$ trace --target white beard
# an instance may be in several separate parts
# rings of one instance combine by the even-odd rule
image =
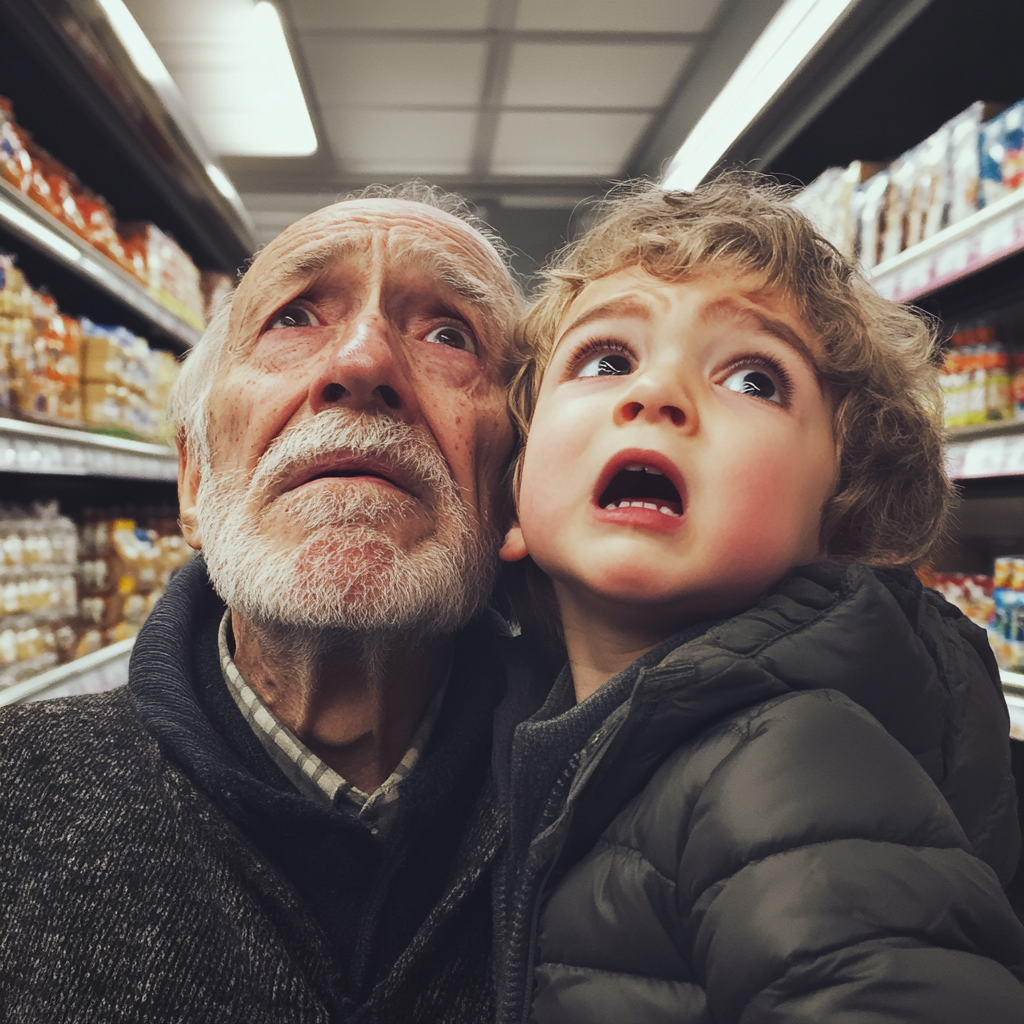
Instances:
[[[483,525],[464,504],[443,455],[410,426],[383,415],[320,413],[272,442],[248,482],[244,473],[217,473],[204,466],[196,504],[197,522],[209,575],[221,599],[255,626],[279,634],[304,634],[314,645],[316,633],[342,634],[363,644],[398,635],[421,637],[449,635],[467,622],[485,603],[495,576],[499,538],[495,529]],[[303,540],[288,549],[262,533],[266,510],[272,505],[276,484],[302,464],[337,451],[353,457],[367,457],[402,470],[413,479],[436,527],[432,535],[405,550],[388,535],[387,525],[400,520],[415,502],[368,497],[363,489],[317,488],[289,496],[288,515],[303,529]]]

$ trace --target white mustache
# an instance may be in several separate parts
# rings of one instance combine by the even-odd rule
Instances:
[[[273,494],[293,474],[325,457],[342,452],[351,457],[372,459],[382,465],[411,477],[422,488],[421,492],[433,505],[439,496],[459,501],[459,491],[446,461],[436,446],[409,425],[386,416],[362,414],[355,416],[345,412],[321,413],[289,430],[271,443],[261,458],[249,484],[250,494]]]

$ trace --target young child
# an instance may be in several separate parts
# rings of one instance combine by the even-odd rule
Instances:
[[[568,663],[538,712],[499,733],[499,783],[509,810],[511,845],[496,887],[498,1020],[628,1024],[664,1022],[1014,1022],[1024,1022],[1024,932],[1000,889],[1015,871],[1019,843],[1005,708],[984,634],[917,581],[910,569],[940,535],[952,492],[943,468],[940,405],[932,335],[920,318],[878,297],[845,259],[773,188],[729,177],[685,195],[640,185],[610,203],[604,219],[561,257],[517,336],[522,359],[510,402],[526,442],[514,469],[518,523],[507,536],[501,557],[525,565],[534,610],[553,595]]]

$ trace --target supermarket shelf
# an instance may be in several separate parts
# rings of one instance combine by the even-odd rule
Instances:
[[[955,441],[947,446],[946,453],[947,468],[951,479],[962,480],[1024,475],[1024,433],[999,433],[995,436],[986,435],[976,439]]]
[[[1004,436],[1010,436],[1024,433],[1024,420],[1008,420],[1004,421],[995,421],[948,429],[947,436],[950,441],[971,441],[989,437]]]
[[[879,293],[894,301],[909,302],[978,271],[1024,249],[1024,188],[1022,188],[877,266],[869,274]]]
[[[0,418],[0,472],[47,474],[67,476],[116,477],[136,479],[173,481],[177,479],[177,457],[175,452],[166,446],[128,440],[76,430],[10,419]]]
[[[198,342],[201,333],[182,320],[151,296],[139,282],[111,260],[80,238],[65,225],[5,181],[0,178],[0,225],[104,292],[144,318],[158,330],[184,346],[190,347]]]
[[[134,643],[133,637],[102,649],[18,683],[0,691],[0,706],[85,693],[101,692],[115,688],[126,683],[130,653]]]

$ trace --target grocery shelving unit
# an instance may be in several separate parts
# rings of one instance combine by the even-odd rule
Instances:
[[[177,459],[174,450],[164,445],[153,444],[79,430],[11,419],[0,418],[0,472],[93,478],[104,477],[173,482],[177,480]]]
[[[89,187],[106,197],[123,220],[150,220],[175,237],[201,266],[233,274],[253,252],[248,218],[236,195],[224,191],[219,166],[180,107],[137,71],[96,0],[0,0],[0,94],[13,101],[18,122]],[[94,504],[174,504],[177,461],[172,447],[47,424],[0,418],[0,493],[5,501],[58,498],[69,509]],[[33,285],[48,287],[64,311],[102,323],[119,323],[180,356],[199,340],[199,332],[158,301],[144,285],[24,195],[0,179],[0,251],[12,251]],[[126,681],[131,640],[113,645],[0,690],[0,704],[107,689]]]
[[[955,282],[960,281],[1024,250],[1024,191],[1017,190],[959,222],[949,226],[932,237],[874,268],[871,277],[880,293],[897,302],[912,302]]]
[[[891,162],[977,100],[1012,103],[1024,97],[1024,66],[1018,58],[1019,40],[1024,37],[1024,5],[1003,0],[980,0],[968,6],[954,0],[887,4],[900,18],[897,32],[885,33],[881,12],[876,20],[868,4],[856,4],[870,17],[850,20],[851,32],[839,31],[831,44],[800,70],[722,161],[766,170],[785,181],[808,183],[830,166],[846,166],[855,160]],[[877,267],[870,274],[879,291],[897,301],[911,303],[938,318],[949,333],[983,322],[1024,329],[1024,189],[1020,189]],[[961,493],[951,542],[935,561],[938,568],[991,573],[993,555],[1024,550],[1024,422],[994,422],[950,431],[947,463]],[[1024,675],[1001,673],[1011,727],[1011,746],[1018,791],[1024,794]],[[1009,890],[1018,912],[1024,913],[1024,865]]]
[[[174,348],[184,349],[193,345],[199,340],[200,332],[177,316],[149,294],[143,285],[119,266],[92,247],[49,213],[0,178],[0,225],[44,256],[66,268],[86,283],[90,284],[148,323],[151,337],[164,337]]]

